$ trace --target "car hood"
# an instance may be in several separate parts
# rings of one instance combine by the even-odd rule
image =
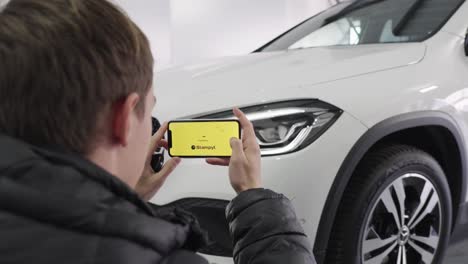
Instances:
[[[406,43],[404,44],[389,44],[325,47],[278,52],[256,53],[244,56],[223,58],[188,66],[177,67],[156,73],[155,86],[158,103],[154,115],[164,120],[232,107],[284,99],[302,97],[297,91],[302,87],[315,87],[309,96],[316,98],[324,97],[328,98],[330,93],[337,93],[320,88],[321,84],[418,63],[424,58],[426,47],[421,43]]]

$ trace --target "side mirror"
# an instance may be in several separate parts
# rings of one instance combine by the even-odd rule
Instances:
[[[468,32],[465,38],[464,47],[466,56],[468,56]]]
[[[464,47],[466,56],[468,56],[468,28],[467,30],[464,43]]]
[[[151,161],[151,167],[153,168],[154,172],[158,172],[161,171],[162,168],[164,163],[164,149],[162,148],[158,148],[153,154]],[[161,126],[159,120],[154,117],[152,117],[152,134],[154,135],[158,130]]]

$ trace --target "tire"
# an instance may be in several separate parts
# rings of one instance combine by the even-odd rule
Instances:
[[[407,264],[432,263],[442,263],[443,256],[447,246],[452,223],[452,207],[450,191],[445,174],[438,162],[430,155],[413,147],[402,145],[393,145],[380,148],[372,151],[364,157],[352,177],[347,187],[337,213],[327,251],[326,264],[381,264],[405,263],[405,257]],[[403,206],[405,212],[400,211]]]

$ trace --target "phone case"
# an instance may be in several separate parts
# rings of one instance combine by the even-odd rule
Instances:
[[[172,157],[195,158],[222,157],[230,157],[232,154],[232,150],[230,146],[230,138],[241,138],[241,128],[238,120],[204,120],[177,120],[169,122],[168,127],[169,155]]]

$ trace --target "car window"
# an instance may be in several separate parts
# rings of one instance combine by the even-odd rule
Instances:
[[[359,37],[362,32],[362,24],[361,20],[349,19],[341,19],[333,23],[327,25],[311,33],[289,47],[289,49],[305,48],[312,47],[320,46],[343,45],[355,45],[359,44],[360,37]]]
[[[373,44],[382,43],[415,42],[423,41],[431,36],[440,29],[465,0],[359,0],[352,3],[343,4],[331,8],[318,16],[314,17],[290,31],[261,49],[261,51],[269,51],[328,46]]]

